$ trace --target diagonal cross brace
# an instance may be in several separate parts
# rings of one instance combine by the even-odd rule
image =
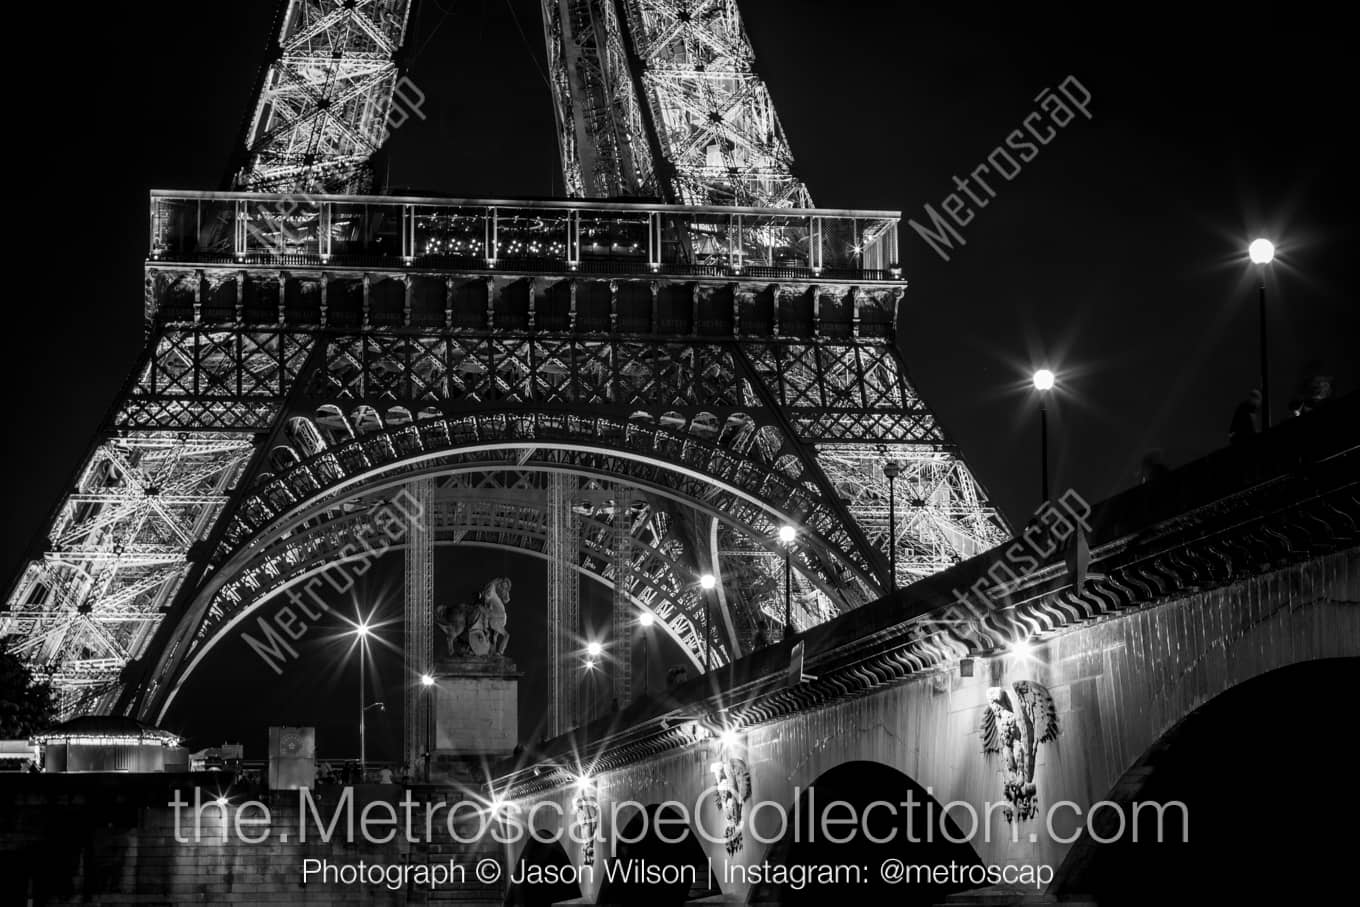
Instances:
[[[800,438],[786,412],[775,398],[772,391],[760,377],[742,345],[734,342],[734,363],[756,393],[762,404],[772,415],[789,441],[803,466],[806,475],[810,476],[832,510],[843,523],[855,546],[872,569],[881,590],[888,588],[889,564],[882,552],[872,545],[838,494],[807,443]]]

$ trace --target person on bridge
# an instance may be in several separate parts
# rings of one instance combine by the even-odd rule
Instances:
[[[1295,395],[1290,404],[1291,415],[1298,416],[1314,411],[1327,403],[1333,395],[1332,377],[1325,374],[1320,360],[1312,360],[1305,368]]]
[[[1259,423],[1263,397],[1260,390],[1253,388],[1245,399],[1235,409],[1229,428],[1229,439],[1231,444],[1241,444],[1260,431]]]
[[[1145,454],[1140,462],[1138,476],[1138,484],[1146,484],[1159,478],[1169,472],[1163,453],[1160,449],[1152,449]]]

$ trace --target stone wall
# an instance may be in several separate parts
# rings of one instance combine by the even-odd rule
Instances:
[[[356,786],[351,800],[355,834],[347,835],[340,788],[321,788],[313,795],[320,826],[296,792],[233,792],[225,823],[219,808],[205,808],[195,841],[194,786],[201,791],[200,803],[208,804],[228,777],[223,775],[0,775],[0,904],[362,904],[395,905],[435,903],[501,905],[503,886],[479,884],[474,868],[480,859],[500,860],[497,846],[488,837],[481,846],[455,842],[442,821],[448,812],[435,812],[428,841],[422,817],[427,803],[455,799],[449,790],[415,790],[415,844],[399,830],[390,843],[368,843],[361,832],[364,809],[371,809],[373,840],[382,840],[394,827],[380,822],[387,810],[373,802],[398,803],[404,792],[395,785]],[[414,883],[392,890],[385,881],[344,883],[316,876],[305,882],[303,872],[307,859],[340,865],[463,866],[463,883],[450,870],[450,883],[433,889]],[[339,810],[343,816],[328,844],[319,838]],[[269,821],[259,807],[242,807],[252,799],[268,808]],[[307,809],[306,840],[298,840],[304,824],[300,809]],[[178,789],[186,807],[170,808]]]

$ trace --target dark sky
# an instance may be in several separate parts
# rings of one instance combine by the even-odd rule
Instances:
[[[1035,7],[1027,4],[885,3],[745,0],[746,24],[804,177],[820,206],[898,209],[919,220],[1033,111],[1037,94],[1073,74],[1092,92],[1091,115],[1068,126],[980,211],[948,263],[907,230],[902,255],[910,286],[900,340],[913,378],[1002,510],[1017,522],[1038,502],[1037,426],[1025,378],[1040,363],[1058,370],[1061,393],[1053,420],[1055,483],[1098,499],[1129,485],[1144,453],[1158,447],[1173,466],[1223,445],[1233,406],[1256,381],[1256,309],[1245,245],[1257,233],[1275,237],[1281,249],[1270,283],[1272,368],[1276,414],[1281,413],[1307,361],[1320,358],[1342,394],[1356,387],[1355,231],[1354,72],[1350,35],[1330,4]],[[40,7],[14,33],[36,35],[62,28],[60,50],[34,36],[30,101],[10,131],[11,217],[8,354],[0,365],[10,388],[2,566],[11,577],[82,456],[139,350],[148,188],[217,188],[242,123],[273,17],[273,0],[227,4],[145,3],[81,7],[79,17]],[[403,125],[391,143],[389,184],[483,196],[543,196],[561,192],[538,9],[533,0],[427,3],[413,29],[411,79],[426,94],[425,119]]]

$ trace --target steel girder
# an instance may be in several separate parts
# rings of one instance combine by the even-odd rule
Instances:
[[[371,159],[386,140],[399,76],[396,56],[404,43],[411,0],[287,0],[277,41],[258,87],[245,141],[246,162],[234,179],[241,189],[280,192],[357,192],[372,188]]]
[[[806,186],[792,173],[793,157],[767,89],[754,70],[754,54],[733,0],[543,0],[548,56],[566,184],[570,195],[592,197],[652,196],[690,205],[750,205],[764,207],[806,207],[812,205]]]
[[[782,563],[771,538],[784,520],[803,529],[795,559],[799,626],[809,626],[871,597],[887,587],[885,459],[909,462],[899,486],[899,580],[905,582],[998,541],[1003,530],[936,421],[907,380],[890,333],[901,288],[830,281],[776,286],[746,281],[545,276],[363,273],[250,266],[227,270],[154,262],[148,265],[148,310],[158,314],[146,353],[76,486],[46,535],[59,542],[71,521],[92,527],[70,552],[48,543],[27,567],[0,617],[5,634],[22,636],[25,658],[55,674],[73,709],[78,695],[117,688],[123,665],[135,661],[122,705],[147,693],[155,665],[181,662],[198,626],[220,606],[215,594],[285,535],[373,490],[425,474],[572,473],[583,482],[626,483],[702,529],[718,516],[718,540],[697,532],[672,555],[677,579],[633,593],[659,612],[686,613],[682,577],[700,569],[700,552],[718,548],[730,623],[724,660],[768,633],[782,611]],[[133,464],[182,481],[144,478],[183,520],[182,531],[136,529],[165,522],[150,496],[126,479],[126,446],[151,445]],[[585,316],[603,305],[634,330],[606,332]],[[120,579],[107,585],[72,578],[112,562]],[[101,626],[131,613],[116,646],[97,635]],[[401,299],[407,303],[378,325],[376,299]],[[597,573],[607,575],[611,544],[603,542]],[[424,285],[444,295],[427,303],[412,294]],[[274,301],[267,309],[247,303],[268,288]],[[363,294],[336,292],[361,280]]]

